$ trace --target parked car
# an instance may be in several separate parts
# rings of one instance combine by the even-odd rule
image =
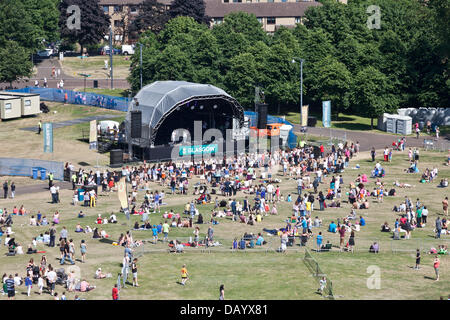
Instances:
[[[101,48],[100,54],[103,55],[109,55],[110,53],[110,51],[109,46],[105,46]],[[120,49],[113,48],[113,55],[118,55],[122,52],[121,51]]]
[[[135,51],[135,46],[133,45],[122,45],[122,49],[121,50],[123,55],[133,55]]]
[[[42,50],[37,52],[37,56],[41,58],[47,58],[51,57],[53,53],[53,49],[44,49],[46,50]]]

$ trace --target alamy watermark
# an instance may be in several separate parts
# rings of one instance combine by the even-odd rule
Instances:
[[[67,22],[67,28],[70,30],[80,30],[81,28],[81,11],[79,6],[77,5],[72,5],[67,8],[67,14],[72,14],[68,17]]]
[[[367,267],[366,273],[370,274],[372,275],[368,277],[366,282],[367,288],[372,290],[375,289],[381,289],[381,268],[375,265],[371,265]]]
[[[367,8],[366,12],[367,14],[371,14],[368,18],[366,24],[367,22],[367,27],[370,29],[381,29],[381,11],[379,6],[375,5],[371,5]]]

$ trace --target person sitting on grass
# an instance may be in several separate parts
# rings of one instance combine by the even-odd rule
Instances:
[[[80,232],[84,232],[84,229],[80,227],[82,226],[78,223],[76,226],[75,232],[80,233]]]
[[[385,222],[381,227],[381,232],[391,232],[391,228],[389,227],[388,222]]]
[[[95,279],[101,279],[106,278],[106,275],[103,273],[102,272],[101,268],[98,268],[96,271],[95,275]]]
[[[379,244],[376,242],[375,242],[370,246],[369,251],[369,252],[374,253],[379,253]]]
[[[258,236],[256,241],[256,245],[260,246],[266,244],[266,242],[261,234],[262,233],[258,233]]]
[[[78,215],[78,218],[84,218],[85,216],[85,215],[81,210]]]
[[[332,221],[329,226],[328,228],[328,232],[336,233],[337,231],[337,225],[333,222],[335,221]]]

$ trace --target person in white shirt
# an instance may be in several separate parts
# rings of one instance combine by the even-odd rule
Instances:
[[[16,287],[21,285],[22,283],[22,278],[18,276],[18,273],[16,273],[14,279],[14,283]]]

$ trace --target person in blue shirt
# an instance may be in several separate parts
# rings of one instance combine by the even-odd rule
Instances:
[[[288,202],[292,202],[291,195],[289,194],[286,201]]]
[[[249,243],[249,248],[254,248],[255,244],[255,243],[254,239],[251,239]]]
[[[320,251],[323,240],[323,237],[321,232],[320,231],[316,238],[317,248],[318,246],[318,251]]]
[[[260,246],[263,245],[264,241],[264,239],[261,234],[262,233],[258,233],[258,236],[256,241],[256,245]]]
[[[158,233],[156,225],[153,225],[152,231],[153,237],[153,243],[157,243],[158,239]]]
[[[331,232],[336,233],[337,225],[333,222],[335,221],[332,221],[329,226],[328,231]]]
[[[303,233],[306,233],[307,231],[307,220],[305,219],[303,219],[302,222]]]
[[[242,238],[239,243],[239,249],[244,250],[246,246],[245,242],[246,241]]]
[[[238,243],[236,238],[235,238],[232,245],[232,249],[234,250],[238,249]]]
[[[162,231],[162,223],[158,224],[160,225],[157,225],[156,229],[157,227],[157,232],[159,235]]]
[[[360,225],[361,227],[366,225],[366,223],[363,217],[361,215],[360,218]]]

